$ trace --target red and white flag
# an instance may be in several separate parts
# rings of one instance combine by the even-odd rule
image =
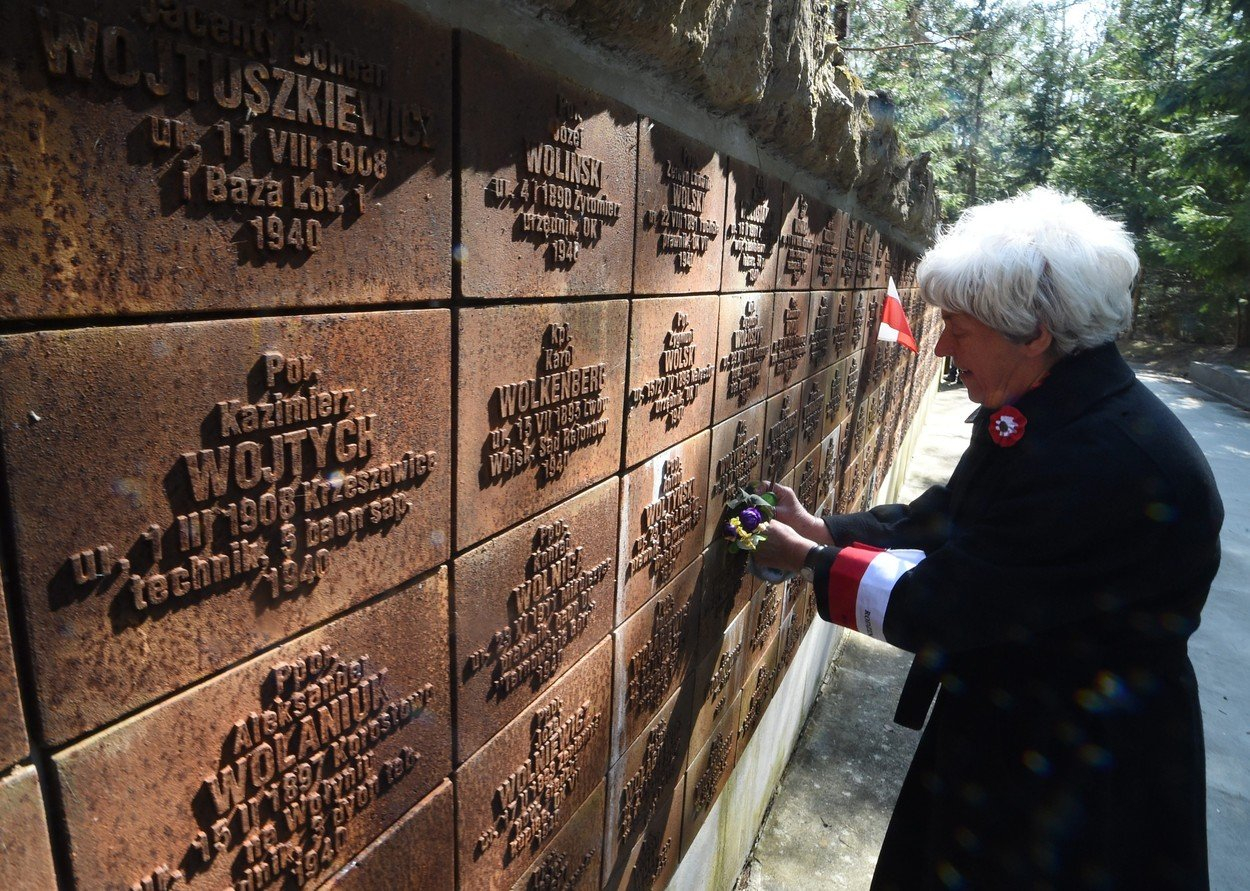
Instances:
[[[905,314],[894,280],[890,277],[885,301],[882,311],[878,334],[878,340],[898,343],[918,354],[918,348]]]

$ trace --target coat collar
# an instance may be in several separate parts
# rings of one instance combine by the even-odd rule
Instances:
[[[1098,402],[1131,386],[1136,380],[1134,373],[1121,356],[1113,341],[1062,359],[1054,365],[1041,385],[1017,399],[1015,405],[1027,419],[1028,427],[1025,435],[1047,432],[1061,427],[1085,413]],[[982,409],[977,427],[987,421],[992,412]]]

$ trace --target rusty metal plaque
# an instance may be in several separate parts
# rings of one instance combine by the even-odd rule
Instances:
[[[815,289],[831,289],[840,287],[841,257],[845,239],[845,232],[849,217],[844,211],[826,208],[816,205],[821,215],[819,225],[814,225],[813,230],[815,243],[811,287]]]
[[[665,792],[655,806],[652,818],[631,848],[618,855],[616,872],[605,880],[604,891],[660,891],[668,886],[677,867],[681,850],[682,815],[685,796],[685,776],[680,776],[670,791]]]
[[[833,303],[832,345],[830,361],[835,364],[850,355],[854,348],[851,324],[853,316],[854,297],[852,292],[843,291],[839,292],[813,292],[814,299],[816,294],[825,294],[832,295]]]
[[[743,668],[746,662],[744,655],[746,630],[749,614],[745,609],[737,613],[716,642],[717,646],[702,659],[695,672],[692,694],[693,714],[690,735],[688,759],[700,752],[708,740],[712,729],[727,712],[728,707],[741,689]]]
[[[839,300],[836,292],[826,291],[813,291],[810,296],[808,322],[807,372],[814,373],[824,369],[834,362],[836,357],[835,343],[837,314]]]
[[[739,706],[737,746],[739,755],[746,748],[764,715],[776,689],[782,671],[778,665],[778,636],[774,633],[768,645],[755,661],[746,668]]]
[[[7,172],[6,237],[0,245],[0,318],[51,318],[383,303],[451,297],[451,35],[400,3],[377,0],[351,4],[217,2],[208,7],[171,2],[60,0],[44,5],[24,0],[5,12],[7,39],[0,51],[0,163]]]
[[[738,495],[738,490],[754,480],[759,480],[762,460],[765,413],[765,404],[761,402],[713,428],[710,446],[710,463],[706,501],[709,519],[705,531],[705,546],[720,536],[727,502]]]
[[[872,244],[872,270],[870,278],[870,287],[886,289],[892,271],[892,265],[890,255],[892,247],[890,241],[876,231]]]
[[[879,247],[881,243],[880,234],[876,228],[866,223],[862,223],[856,267],[855,288],[871,288],[876,287],[877,268],[875,261]]]
[[[32,766],[21,766],[0,779],[0,853],[0,887],[16,889],[49,889],[57,887],[42,796],[36,769]]]
[[[840,228],[841,238],[837,275],[832,287],[839,290],[849,289],[861,286],[856,284],[856,276],[865,224],[861,221],[847,217]],[[821,287],[829,286],[822,282]]]
[[[602,833],[604,815],[605,785],[601,783],[565,826],[542,850],[534,863],[513,886],[512,891],[594,891],[599,888],[603,860]]]
[[[752,404],[766,398],[768,382],[768,361],[771,338],[774,297],[773,293],[723,295],[720,299],[719,327],[716,360],[715,401],[713,423],[720,423]]]
[[[332,874],[410,809],[449,772],[451,765],[451,701],[446,665],[448,646],[448,597],[445,567],[403,587],[397,592],[252,659],[53,756],[64,805],[75,887],[134,886],[147,882],[161,888],[180,874],[183,887],[220,889],[240,882],[291,887],[317,883]]]
[[[684,855],[733,771],[738,752],[737,733],[741,695],[735,695],[724,716],[714,727],[707,742],[699,752],[691,758],[685,774],[682,838],[682,854]]]
[[[11,640],[9,632],[3,585],[0,583],[0,774],[29,753],[29,746],[17,682]]]
[[[539,68],[469,32],[462,32],[460,152],[462,217],[456,245],[461,293],[468,298],[505,298],[629,293],[631,282],[637,153],[637,112]]]
[[[745,162],[730,158],[728,165],[725,240],[720,290],[728,292],[745,290],[772,291],[777,279],[778,259],[782,212],[782,184],[779,179],[765,174]]]
[[[810,292],[778,292],[774,303],[773,324],[769,346],[768,370],[767,375],[769,396],[773,396],[802,379],[807,362]]]
[[[615,616],[616,562],[619,481],[614,478],[493,539],[455,560],[454,675],[458,685],[456,732],[458,762],[469,757],[613,629]]]
[[[859,290],[854,292],[851,305],[850,326],[851,348],[852,352],[861,351],[867,347],[869,339],[869,327],[872,304],[872,293],[867,291]]]
[[[453,891],[455,887],[454,802],[451,781],[445,779],[438,787],[381,835],[320,888],[336,891]]]
[[[833,504],[837,496],[840,428],[834,427],[822,442],[821,451],[819,494],[821,506],[820,514],[831,513]]]
[[[619,758],[662,708],[673,693],[690,679],[694,668],[700,612],[700,574],[702,563],[701,557],[680,572],[673,581],[647,602],[617,629],[614,635],[615,662],[614,677],[612,752],[613,760]]]
[[[630,849],[649,825],[682,778],[690,744],[690,698],[688,685],[675,691],[625,753],[616,760],[609,772],[606,828],[604,836],[605,874],[617,872]]]
[[[729,552],[727,542],[717,539],[704,552],[704,590],[702,612],[700,623],[700,656],[719,645],[723,633],[764,583],[746,570],[746,554]]]
[[[764,479],[776,482],[791,472],[796,459],[802,396],[802,384],[796,384],[787,390],[769,398],[766,403],[763,468],[761,472]]]
[[[32,640],[32,666],[47,737],[62,742],[178,689],[446,560],[449,549],[449,311],[419,310],[55,331],[0,337],[0,407],[22,608]]]
[[[857,378],[857,370],[852,368],[852,358],[848,357],[836,363],[828,369],[827,387],[825,405],[825,427],[826,435],[845,419],[854,401],[856,384],[852,382],[852,378]]]
[[[626,400],[627,409],[624,466],[630,468],[659,451],[708,427],[711,421],[719,307],[717,296],[709,295],[638,299],[631,301],[629,377]]]
[[[784,606],[787,582],[780,582],[773,584],[765,584],[753,595],[751,603],[746,613],[746,622],[744,634],[744,657],[748,665],[756,662],[776,637]]]
[[[798,437],[796,449],[798,456],[804,456],[819,446],[823,438],[826,415],[825,403],[828,397],[830,371],[826,369],[806,379],[801,385],[801,396]]]
[[[638,149],[639,161],[633,290],[637,295],[712,292],[719,290],[725,220],[726,174],[722,157],[711,149],[644,116],[640,121]]]
[[[618,568],[617,626],[631,615],[697,557],[703,548],[710,432],[705,431],[653,457],[623,477],[620,504]]]
[[[805,290],[811,287],[816,241],[821,225],[812,215],[813,205],[809,199],[786,184],[783,189],[782,220],[779,242],[780,253],[776,286],[778,290]]]
[[[799,458],[794,473],[794,488],[800,502],[809,513],[815,514],[819,507],[820,501],[821,469],[821,449],[819,443],[804,456]]]
[[[902,293],[916,288],[916,273],[919,257],[898,243],[891,243],[889,247],[889,253],[887,277],[891,276]]]
[[[612,641],[604,640],[455,772],[459,886],[474,889],[510,889],[536,859],[544,843],[556,835],[604,778],[608,763],[611,714]]]
[[[457,396],[459,475],[457,487],[456,546],[460,551],[491,534],[560,501],[618,470],[624,408],[626,344],[629,308],[626,301],[552,303],[460,309],[457,322],[458,363]]]

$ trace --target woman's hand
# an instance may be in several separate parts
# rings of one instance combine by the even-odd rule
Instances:
[[[765,490],[773,493],[777,499],[774,522],[780,521],[800,536],[818,544],[833,544],[832,540],[823,521],[806,510],[799,500],[794,490],[787,486],[765,482]]]
[[[807,554],[818,543],[801,535],[794,529],[777,518],[766,524],[764,539],[753,552],[753,559],[757,565],[795,572],[802,568]]]

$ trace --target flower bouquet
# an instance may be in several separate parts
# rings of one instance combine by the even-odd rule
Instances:
[[[726,518],[721,527],[722,538],[727,541],[730,553],[754,552],[765,539],[768,525],[775,515],[776,497],[772,492],[757,493],[759,486],[754,483],[738,489],[738,494],[726,502]],[[759,566],[748,556],[747,569],[758,578],[770,583],[777,583],[785,580],[794,574],[782,570]]]
[[[755,493],[755,484],[738,489],[738,494],[726,502],[726,519],[721,529],[723,538],[727,541],[731,552],[754,551],[764,539],[768,522],[772,520],[775,513],[776,497],[771,491],[760,494]]]

